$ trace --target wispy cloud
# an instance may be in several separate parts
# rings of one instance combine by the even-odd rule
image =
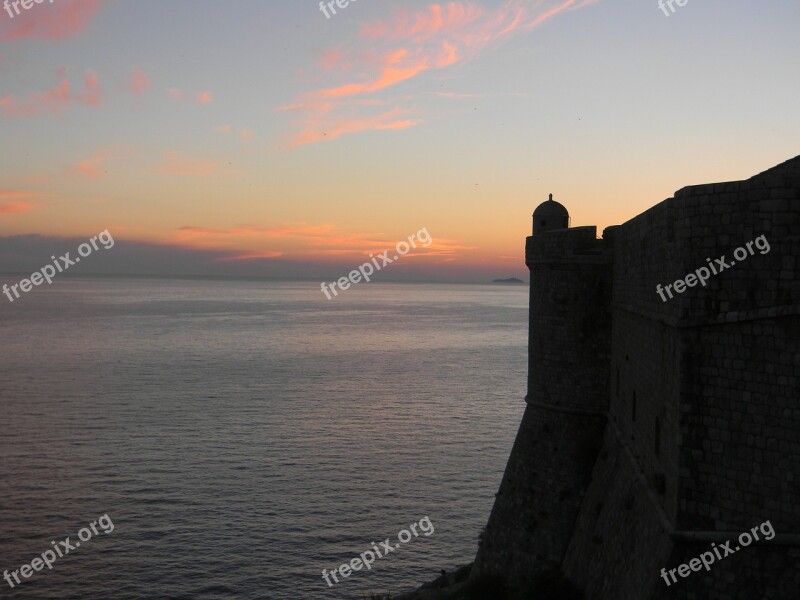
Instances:
[[[84,77],[82,90],[74,91],[66,77],[66,70],[62,68],[58,72],[59,82],[52,88],[42,93],[34,94],[23,100],[10,96],[0,98],[0,108],[6,117],[29,117],[44,113],[58,113],[73,104],[80,104],[96,108],[102,103],[102,91],[98,77],[94,72],[87,70]]]
[[[27,10],[23,9],[12,18],[8,18],[4,10],[0,22],[0,41],[11,41],[26,38],[35,38],[49,40],[61,40],[77,36],[83,33],[88,25],[101,9],[101,0],[59,0],[40,5],[38,2]]]
[[[139,69],[135,69],[130,78],[128,85],[128,90],[134,95],[141,95],[151,88],[151,78],[143,71]]]
[[[216,259],[220,261],[234,261],[276,258],[282,256],[282,252],[271,247],[270,241],[265,237],[265,229],[253,226],[246,225],[228,229],[216,229],[193,226],[186,226],[179,228],[171,242],[181,247],[198,250],[213,250],[219,252],[224,255]]]
[[[12,214],[27,212],[34,208],[37,204],[28,202],[0,202],[0,217]]]
[[[211,175],[217,173],[221,166],[221,161],[214,161],[182,155],[175,150],[168,150],[164,155],[162,163],[155,168],[156,172],[169,175],[202,177]]]
[[[333,141],[346,134],[377,130],[397,130],[410,128],[420,123],[420,119],[404,118],[402,111],[398,107],[374,115],[357,118],[352,116],[332,115],[323,106],[307,116],[302,131],[288,135],[285,140],[285,145],[291,148],[323,141]]]
[[[247,141],[252,139],[256,136],[256,132],[254,130],[244,127],[238,129],[238,136],[240,140]],[[229,135],[235,131],[235,129],[231,124],[226,124],[214,128],[214,131],[225,135]]]
[[[110,159],[108,157],[101,155],[95,155],[80,162],[73,167],[74,170],[86,177],[91,178],[96,178],[104,176],[107,172],[107,171],[101,167]]]
[[[110,161],[119,159],[129,153],[129,149],[118,147],[109,147],[96,150],[91,156],[70,167],[69,171],[88,178],[99,178],[104,176],[108,173],[105,168],[105,164]]]
[[[44,194],[22,190],[6,189],[0,189],[0,217],[3,217],[16,214],[28,212],[39,205],[35,200],[43,197]]]
[[[348,232],[332,224],[317,224],[300,223],[268,227],[253,225],[243,225],[227,229],[216,229],[194,226],[181,227],[170,242],[183,247],[200,250],[214,250],[225,254],[220,260],[229,261],[284,257],[288,259],[349,259],[355,261],[363,260],[371,254],[377,254],[394,247],[397,242],[380,233],[358,232]],[[428,247],[418,247],[413,255],[417,258],[427,257],[434,259],[446,260],[474,248],[462,245],[453,240],[437,239]]]
[[[293,103],[276,109],[297,114],[295,129],[286,139],[286,146],[292,148],[306,144],[335,139],[346,133],[385,129],[404,129],[423,122],[407,104],[414,101],[414,94],[406,94],[402,99],[391,101],[381,94],[430,72],[445,69],[480,56],[483,51],[513,34],[532,30],[561,13],[592,4],[600,0],[507,0],[499,7],[487,7],[469,2],[435,3],[420,11],[398,10],[391,19],[367,23],[361,26],[358,41],[350,48],[328,49],[322,53],[317,66],[320,77],[340,81],[303,94]],[[364,98],[380,100],[375,104],[363,103]],[[383,105],[384,112],[376,114],[375,105]],[[359,51],[357,44],[366,47]]]
[[[196,104],[203,105],[210,104],[213,98],[211,92],[206,91],[195,93],[193,96],[189,97],[180,89],[174,87],[167,89],[170,96],[174,101],[179,102],[192,98]]]

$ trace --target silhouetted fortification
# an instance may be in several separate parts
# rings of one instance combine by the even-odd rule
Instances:
[[[595,227],[570,228],[566,208],[550,200],[535,210],[533,234],[526,242],[526,263],[531,271],[527,407],[473,568],[473,576],[498,572],[516,586],[551,568],[559,569],[592,599],[796,599],[800,583],[800,280],[795,276],[800,253],[800,161],[798,157],[745,181],[691,186],[622,225],[607,228],[597,240]],[[774,539],[759,541],[667,586],[660,573],[688,562],[715,544],[731,540],[768,520],[776,533]],[[663,302],[655,286],[672,284],[723,256],[730,266]],[[769,250],[752,246],[743,261],[733,258],[733,251],[763,235]],[[559,217],[564,226],[551,226]]]

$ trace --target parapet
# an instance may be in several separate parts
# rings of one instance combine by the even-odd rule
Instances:
[[[606,262],[606,256],[609,246],[603,239],[598,239],[596,234],[597,226],[585,226],[566,229],[556,230],[542,233],[526,238],[526,266],[547,263],[573,263],[577,262],[594,263]]]

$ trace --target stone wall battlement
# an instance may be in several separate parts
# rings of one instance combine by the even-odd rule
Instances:
[[[526,239],[525,257],[530,273],[528,404],[475,563],[474,574],[499,573],[520,588],[548,568],[557,567],[585,591],[587,599],[642,600],[668,598],[794,599],[800,586],[800,439],[800,277],[800,156],[744,181],[690,186],[621,225],[608,227],[597,240],[595,227],[543,229]],[[749,547],[728,561],[666,588],[659,571],[698,554],[698,544],[735,531],[745,531],[769,519],[782,542]],[[729,265],[699,285],[691,286],[664,302],[656,286],[672,284],[723,256]],[[751,249],[737,261],[733,251],[750,243]],[[769,244],[767,253],[752,244],[760,236]],[[540,206],[541,215],[553,209],[553,203]],[[557,207],[569,223],[566,206]]]

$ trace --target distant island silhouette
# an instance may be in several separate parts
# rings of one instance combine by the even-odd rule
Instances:
[[[494,279],[492,283],[499,284],[525,284],[524,281],[515,277],[503,279]]]

